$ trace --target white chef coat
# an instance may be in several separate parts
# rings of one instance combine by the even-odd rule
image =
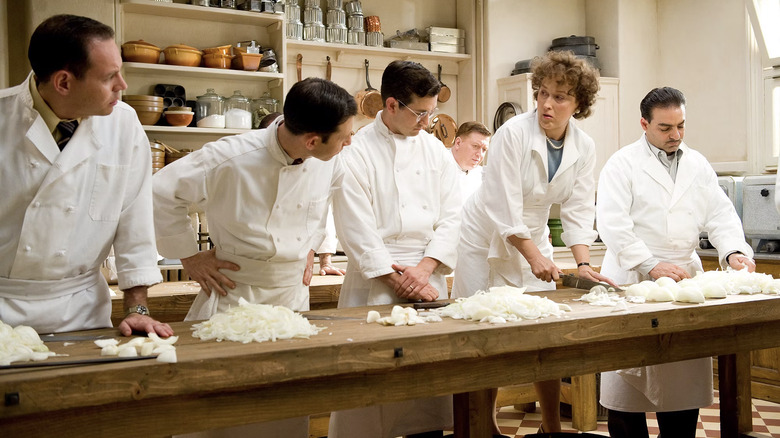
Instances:
[[[607,250],[600,272],[620,284],[636,283],[648,279],[634,269],[651,257],[680,266],[692,275],[703,268],[696,252],[700,231],[706,231],[724,266],[726,254],[737,250],[751,258],[754,252],[745,241],[741,223],[732,204],[717,183],[716,174],[703,156],[683,143],[676,179],[673,183],[668,172],[651,152],[644,135],[638,141],[619,150],[607,162],[600,174],[597,206],[598,230]],[[610,409],[631,412],[679,411],[707,406],[713,401],[712,368],[710,357],[694,360],[602,373],[601,404]]]
[[[466,171],[462,170],[452,154],[451,154],[453,163],[457,166],[458,172],[461,197],[462,204],[465,204],[466,200],[478,190],[482,183],[483,173],[483,166],[478,165],[473,169]]]
[[[151,162],[149,143],[133,109],[119,101],[110,115],[84,117],[64,151],[60,151],[42,117],[34,110],[30,88],[31,74],[23,84],[0,91],[0,246],[0,319],[11,325],[28,324],[41,333],[111,327],[111,300],[108,285],[100,273],[100,266],[114,246],[119,287],[123,289],[158,283],[163,279],[156,264],[157,256],[152,225]]]
[[[200,149],[158,171],[154,178],[155,227],[159,252],[167,258],[184,258],[197,254],[198,248],[188,214],[188,206],[193,205],[205,212],[208,219],[210,238],[217,250],[217,257],[237,264],[243,268],[238,271],[222,270],[238,286],[225,297],[212,293],[210,297],[202,290],[193,305],[187,319],[206,319],[214,313],[236,305],[240,296],[253,303],[280,305],[299,311],[310,309],[308,288],[302,282],[308,252],[318,247],[323,239],[330,192],[339,182],[343,172],[338,155],[327,162],[312,158],[298,165],[290,165],[277,139],[277,128],[284,120],[280,118],[268,128],[228,137],[206,144]]]
[[[445,277],[454,267],[458,234],[460,202],[457,167],[452,165],[451,155],[435,137],[423,131],[415,137],[405,137],[391,133],[382,120],[380,112],[372,123],[357,132],[344,154],[347,171],[344,178],[343,189],[334,195],[334,213],[338,234],[349,260],[346,276],[340,292],[339,307],[349,307],[395,303],[401,301],[392,290],[375,278],[393,272],[392,263],[414,266],[427,256],[442,262],[428,280],[439,292],[439,298],[446,299],[448,294]],[[452,427],[452,396],[443,396],[335,412],[331,415],[329,437],[392,437]]]
[[[597,236],[593,226],[595,211],[595,186],[594,181],[595,149],[593,140],[570,120],[567,127],[561,164],[549,184],[546,137],[538,122],[536,109],[512,118],[499,128],[491,140],[491,158],[485,169],[482,185],[463,207],[460,243],[458,249],[458,268],[455,273],[452,295],[456,297],[466,297],[492,286],[509,285],[536,290],[555,289],[555,283],[541,281],[533,275],[527,262],[520,253],[507,239],[511,234],[526,239],[531,239],[545,257],[552,259],[553,253],[547,222],[551,205],[561,203],[562,238],[567,247],[579,244],[591,245]]]

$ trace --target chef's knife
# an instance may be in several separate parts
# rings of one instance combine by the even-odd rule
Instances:
[[[566,286],[581,289],[589,290],[595,286],[603,286],[607,289],[611,287],[616,291],[623,291],[623,289],[615,287],[607,283],[597,282],[579,277],[574,274],[568,274],[561,277],[563,286]]]
[[[105,339],[111,338],[111,336],[103,335],[59,335],[53,334],[51,335],[41,335],[40,337],[42,341],[47,342],[60,342],[83,341]]]
[[[111,357],[104,357],[85,359],[81,359],[66,361],[47,361],[29,362],[6,365],[0,366],[0,370],[8,369],[27,368],[49,367],[60,366],[87,365],[117,362],[139,360],[153,359],[157,356],[146,356],[124,357],[113,356]]]
[[[340,316],[318,315],[303,315],[306,319],[311,320],[358,320],[362,318]]]

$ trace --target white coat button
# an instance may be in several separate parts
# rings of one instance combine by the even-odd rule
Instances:
[[[281,240],[278,236],[276,240],[278,242],[280,242]]]
[[[69,206],[66,208],[66,212],[69,213],[71,213],[76,210],[76,207],[74,206]]]
[[[416,172],[417,175],[420,175],[421,173],[420,169],[419,171],[418,169]]]
[[[300,241],[303,239],[300,237],[295,238],[298,240],[296,241]]]
[[[61,257],[65,255],[66,253],[66,251],[64,250],[60,250],[55,253],[56,256]]]
[[[405,208],[405,204],[403,204],[402,203],[401,208]]]
[[[31,205],[35,208],[41,207],[40,206],[40,202],[36,201]]]
[[[30,167],[34,168],[38,167],[39,163],[36,161],[30,161],[29,163]]]
[[[400,171],[400,169],[396,169],[398,168],[395,169],[396,173],[399,173]]]
[[[28,245],[27,244],[24,248],[25,253],[26,252],[30,252],[32,248]]]
[[[304,167],[302,170],[302,172],[306,172],[308,170]]]
[[[277,210],[280,209],[280,205],[276,205],[275,207]]]
[[[300,203],[298,203],[297,205],[297,209],[298,207],[299,209],[302,208],[302,204]]]

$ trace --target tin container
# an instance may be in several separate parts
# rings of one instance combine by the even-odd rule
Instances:
[[[326,19],[326,24],[329,26],[338,25],[346,27],[346,16],[345,12],[341,9],[328,9]]]
[[[347,25],[348,29],[353,30],[364,31],[364,18],[363,14],[352,14],[347,17]]]
[[[285,23],[286,35],[287,38],[293,40],[302,40],[303,36],[303,25],[300,21],[294,22],[289,22]]]
[[[318,23],[322,24],[323,16],[322,11],[318,5],[314,7],[306,7],[304,10],[304,24]]]
[[[320,23],[308,23],[304,24],[303,31],[303,40],[310,41],[314,41],[325,42],[325,26]]]
[[[346,43],[347,37],[347,29],[345,25],[335,25],[333,26],[329,26],[326,30],[326,41],[330,43],[335,43],[342,44]]]
[[[384,39],[383,38],[383,34],[380,32],[366,32],[365,34],[366,42],[366,46],[379,47],[383,46]]]
[[[347,44],[354,45],[366,45],[365,32],[361,30],[354,30],[350,29],[347,33]]]

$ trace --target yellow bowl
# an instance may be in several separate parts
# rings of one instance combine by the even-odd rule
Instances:
[[[213,68],[217,68],[226,69],[230,67],[233,56],[231,55],[220,53],[211,53],[203,56],[203,62],[206,67]]]
[[[167,46],[163,51],[165,57],[165,61],[167,64],[196,67],[200,65],[202,57],[202,52],[193,47],[182,45]]]
[[[122,57],[123,61],[130,62],[153,63],[159,63],[161,49],[154,45],[141,40],[136,41],[129,41],[121,45],[122,53]]]
[[[259,65],[263,55],[243,52],[239,52],[233,59],[232,66],[234,69],[250,71],[256,71],[259,67]]]
[[[230,53],[230,49],[233,45],[226,45],[222,46],[215,47],[209,48],[205,48],[201,50],[205,54],[219,53],[224,54],[228,54]]]
[[[143,110],[136,108],[134,108],[137,114],[138,118],[142,125],[153,125],[157,123],[162,115],[162,111],[157,111]]]

